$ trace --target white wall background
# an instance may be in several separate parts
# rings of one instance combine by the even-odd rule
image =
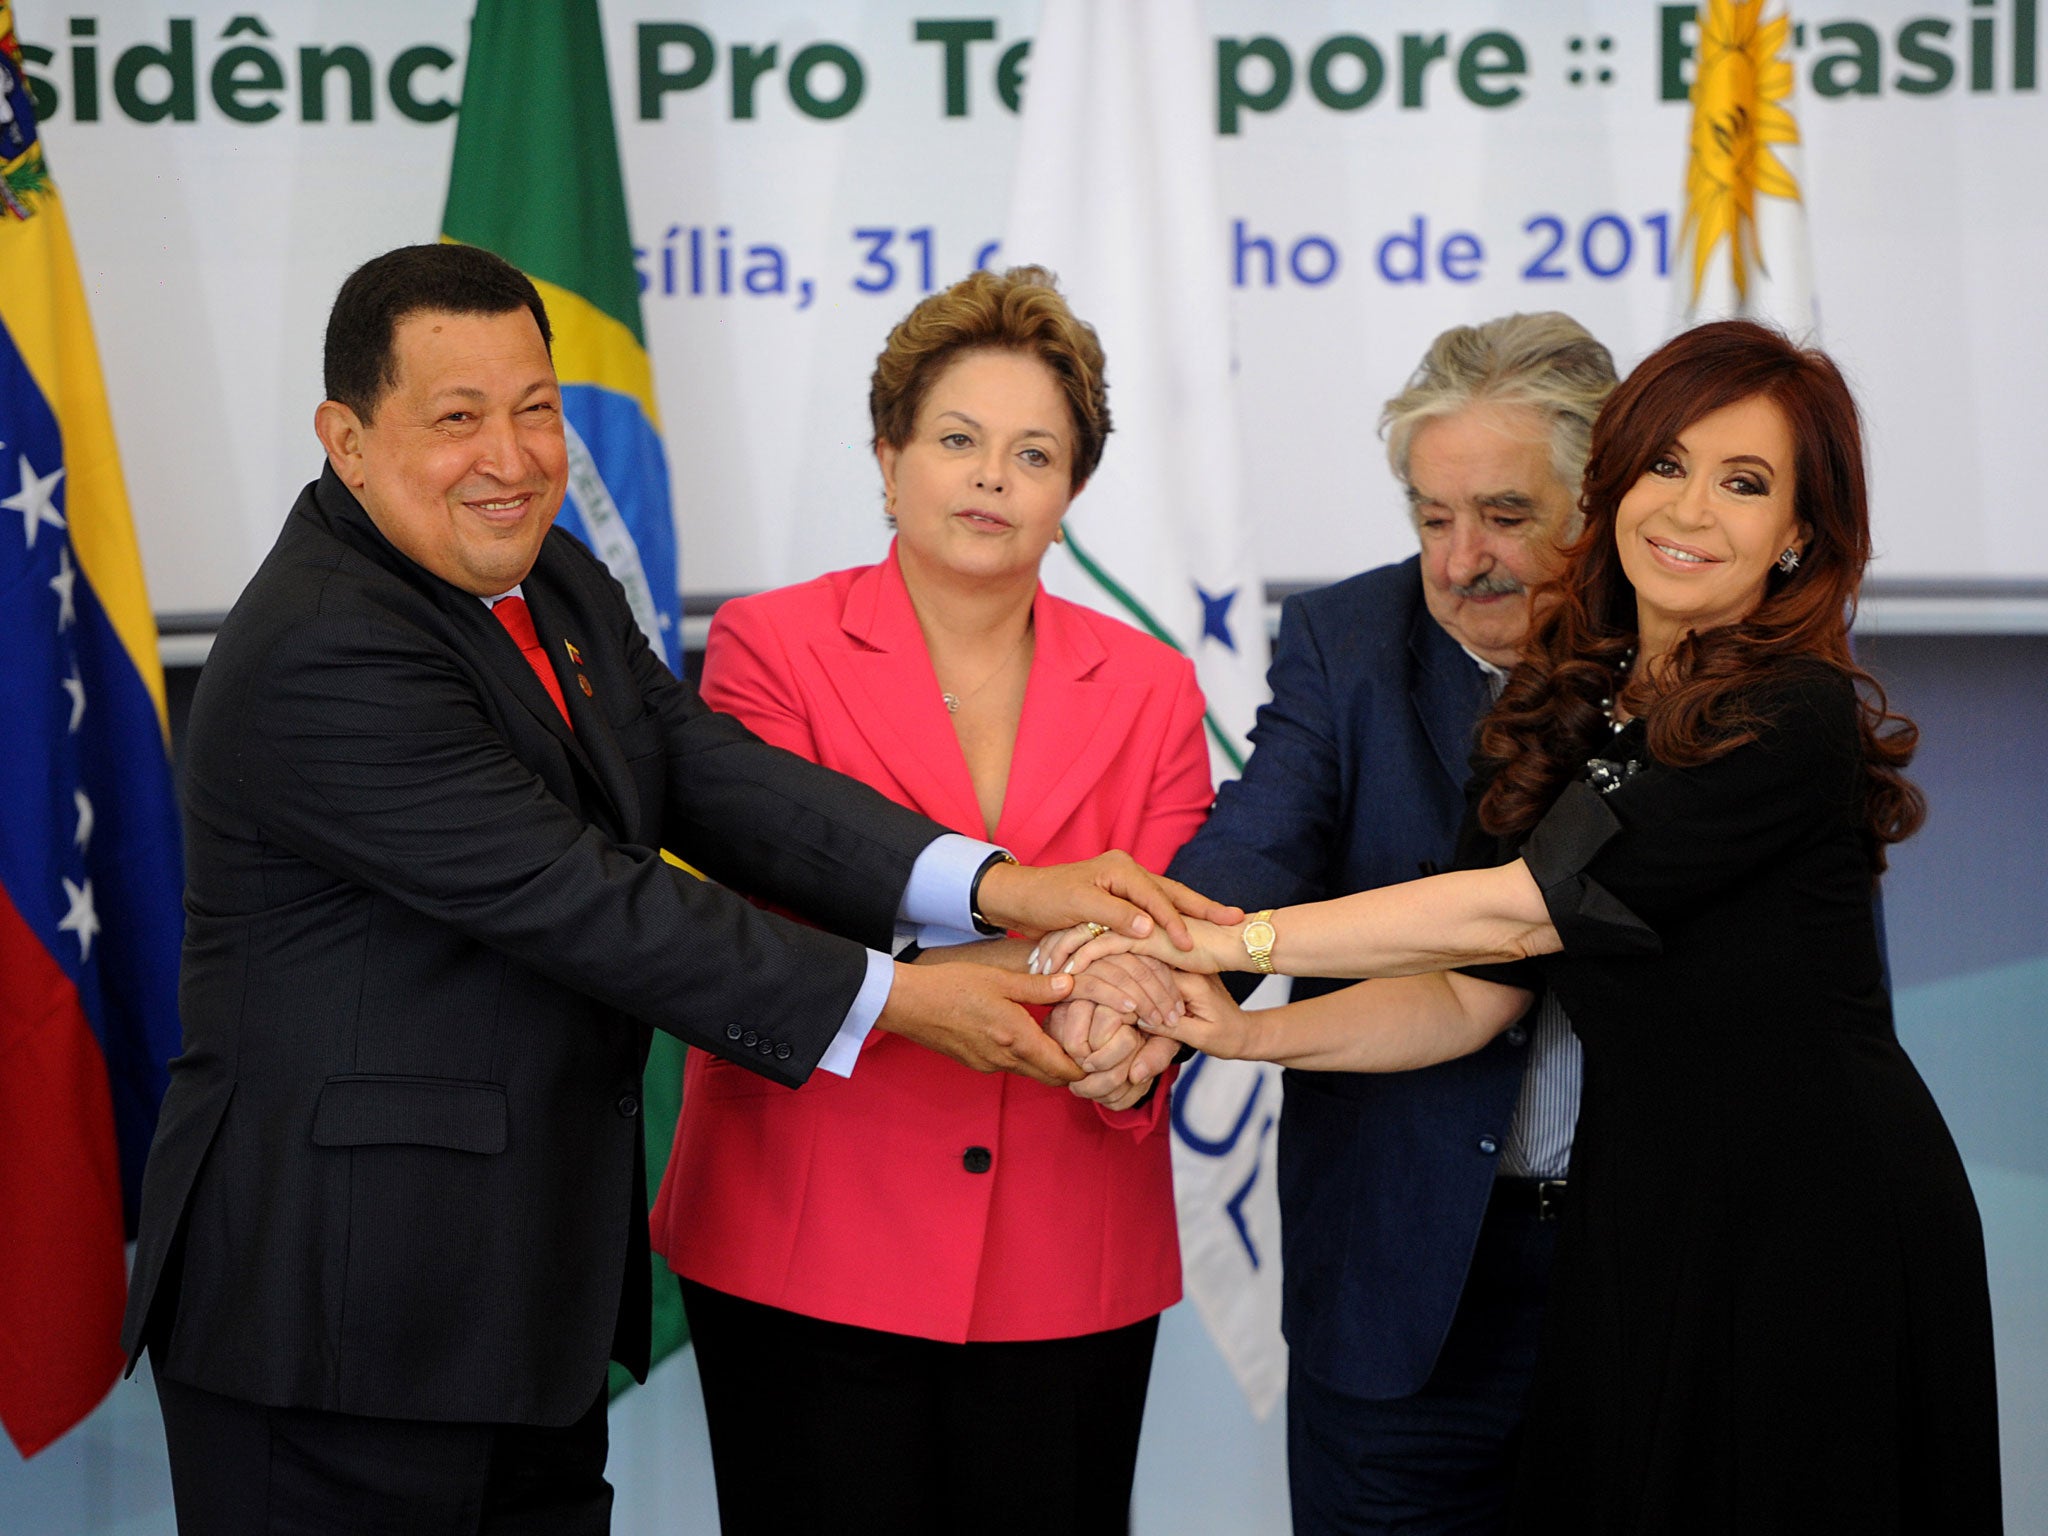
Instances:
[[[1673,308],[1648,219],[1677,216],[1688,108],[1659,99],[1661,7],[1636,0],[1386,0],[1377,4],[1209,0],[1218,39],[1274,38],[1293,62],[1292,92],[1217,141],[1226,220],[1276,244],[1276,285],[1256,254],[1234,301],[1248,475],[1271,580],[1327,580],[1400,555],[1408,537],[1372,431],[1378,407],[1443,326],[1519,308],[1567,308],[1631,363],[1665,335]],[[867,372],[888,328],[924,289],[911,230],[928,230],[935,283],[960,275],[1002,226],[1016,123],[994,90],[999,54],[1033,30],[1029,0],[951,7],[924,0],[611,0],[605,8],[634,227],[654,283],[644,302],[673,471],[686,592],[759,589],[874,557],[883,542],[864,406]],[[75,221],[158,610],[227,608],[318,460],[310,432],[324,309],[345,272],[380,249],[437,234],[453,120],[421,125],[398,113],[383,76],[407,47],[436,44],[459,62],[412,77],[422,99],[458,95],[468,7],[459,0],[76,0],[62,8],[29,1],[19,22],[63,98],[45,133]],[[1871,425],[1882,577],[2048,578],[2048,523],[2035,513],[2031,446],[2048,399],[2048,309],[2038,297],[2048,238],[2048,112],[2013,45],[2039,0],[1838,0],[1811,7],[1797,74],[1824,339],[1857,380]],[[136,123],[119,108],[110,77],[128,48],[167,45],[172,17],[193,20],[196,121]],[[664,96],[658,121],[639,115],[641,24],[694,24],[717,48],[706,84]],[[302,120],[299,49],[359,44],[378,66],[373,120],[349,123],[337,75],[325,123]],[[1487,252],[1476,280],[1390,284],[1378,272],[1379,243],[1422,218],[1433,257],[1450,233],[1470,232]],[[208,83],[220,55],[236,45],[266,48],[287,79],[270,122],[244,125],[223,114]],[[1308,80],[1318,47],[1347,33],[1370,41],[1388,63],[1379,96],[1353,112],[1321,105]],[[853,111],[820,121],[792,104],[789,63],[820,41],[852,50],[864,81]],[[750,245],[775,245],[811,298],[688,292],[692,230],[713,288],[719,244],[732,248],[737,289]],[[1459,91],[1456,58],[1484,31],[1506,32],[1527,57],[1513,105],[1484,109]],[[913,39],[915,23],[968,12],[993,22],[998,37],[967,48],[966,115],[946,116],[943,46]],[[898,279],[879,294],[853,230],[893,228]],[[1818,97],[1814,69],[1842,81],[1859,40],[1874,50],[1873,93]],[[734,116],[735,50],[774,45],[747,119]],[[1442,35],[1447,55],[1422,71],[1419,107],[1402,105],[1402,52]],[[95,50],[99,120],[78,122],[72,81],[81,42]],[[1900,48],[1948,57],[1953,80],[1930,95],[1900,87],[1932,76]],[[1566,231],[1555,280],[1522,275],[1547,246],[1546,215]],[[1615,266],[1624,224],[1634,253],[1610,279],[1589,272],[1579,240],[1599,216],[1592,262]],[[1989,29],[1989,88],[1972,88],[1972,27]],[[813,93],[836,95],[840,76],[828,65],[807,76]],[[1236,269],[1232,227],[1216,230],[1214,259]],[[1248,95],[1272,78],[1256,60],[1238,70]],[[547,102],[534,101],[534,135],[551,131]],[[1357,65],[1337,64],[1330,83],[1355,87]],[[660,63],[680,71],[690,51],[671,44]],[[168,77],[148,70],[141,89],[160,97]],[[1213,96],[1214,72],[1187,87]]]

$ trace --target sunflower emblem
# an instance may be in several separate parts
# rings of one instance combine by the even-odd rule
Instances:
[[[1793,88],[1794,68],[1785,54],[1791,30],[1788,13],[1763,21],[1764,0],[1711,0],[1702,6],[1694,83],[1684,233],[1693,250],[1692,302],[1697,305],[1709,260],[1724,241],[1729,248],[1733,285],[1739,300],[1747,297],[1750,265],[1763,272],[1756,233],[1756,200],[1759,195],[1801,201],[1798,183],[1771,146],[1800,143],[1798,125],[1787,105]]]

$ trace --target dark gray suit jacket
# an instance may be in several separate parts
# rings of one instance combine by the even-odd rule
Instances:
[[[550,533],[523,590],[569,706],[572,731],[487,606],[401,556],[330,469],[299,498],[274,549],[220,630],[191,709],[186,768],[187,928],[180,995],[184,1035],[149,1162],[124,1345],[171,1378],[249,1401],[396,1417],[564,1424],[589,1408],[611,1357],[644,1374],[649,1276],[639,1080],[652,1025],[793,1086],[810,1074],[865,975],[861,943],[885,948],[913,860],[942,829],[863,787],[764,744],[672,676],[648,648],[609,573],[567,534]],[[805,915],[831,933],[785,920],[663,864],[665,846],[715,879]]]

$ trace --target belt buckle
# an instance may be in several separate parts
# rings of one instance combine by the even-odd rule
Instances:
[[[1554,1221],[1560,1219],[1568,1181],[1561,1179],[1536,1180],[1536,1216],[1539,1221]]]

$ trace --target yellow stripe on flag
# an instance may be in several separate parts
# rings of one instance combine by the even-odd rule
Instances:
[[[148,598],[83,289],[61,200],[53,191],[38,195],[33,218],[11,223],[0,243],[0,317],[54,414],[62,437],[67,529],[78,563],[152,699],[168,743],[167,710],[156,626]]]
[[[624,325],[569,290],[538,279],[533,279],[546,307],[553,332],[553,355],[558,378],[562,383],[595,385],[636,400],[650,426],[658,433],[660,424],[654,400],[651,364],[647,354]]]
[[[625,326],[570,290],[527,273],[541,297],[553,332],[552,351],[556,374],[561,383],[594,385],[635,400],[657,434],[661,428],[654,398],[651,363],[645,350]]]

